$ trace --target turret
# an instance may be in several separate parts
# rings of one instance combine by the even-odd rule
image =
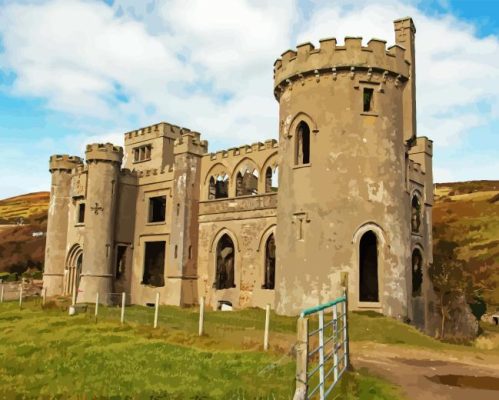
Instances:
[[[174,293],[179,305],[191,305],[197,303],[197,265],[198,221],[201,160],[202,156],[207,153],[208,143],[204,140],[200,140],[200,133],[192,132],[184,128],[181,135],[174,143],[174,173],[173,208],[171,236],[171,250],[168,255],[169,259],[167,263],[168,291]]]
[[[407,296],[405,291],[410,250],[409,214],[405,196],[404,90],[409,81],[411,64],[406,56],[406,50],[397,44],[386,49],[384,40],[372,39],[364,47],[360,37],[346,37],[344,46],[337,45],[336,39],[323,39],[317,49],[310,43],[299,45],[296,50],[287,50],[274,65],[274,94],[279,103],[279,181],[277,223],[276,312],[291,315],[340,295],[343,287],[349,290],[349,302],[353,309],[369,308],[401,318],[407,315]],[[398,287],[398,291],[384,289]]]
[[[82,164],[82,160],[79,157],[66,155],[54,155],[50,157],[49,166],[49,170],[51,174],[51,186],[50,201],[48,213],[47,232],[43,285],[47,291],[47,295],[50,296],[62,294],[67,242],[69,202],[71,181],[71,174],[74,168]]]
[[[417,135],[416,112],[416,86],[415,41],[416,28],[411,17],[406,17],[394,21],[396,43],[406,49],[405,54],[406,60],[410,63],[409,84],[407,84],[404,90],[404,136],[405,140],[413,140]]]
[[[98,291],[102,303],[108,304],[112,301],[109,295],[112,291],[113,265],[114,230],[120,168],[123,156],[123,148],[107,143],[105,144],[89,144],[86,149],[86,159],[88,166],[87,190],[83,258],[82,273],[78,296],[78,302],[93,302]]]

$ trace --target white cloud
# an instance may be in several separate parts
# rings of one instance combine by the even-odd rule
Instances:
[[[497,37],[477,38],[472,26],[449,15],[429,16],[417,9],[417,1],[409,3],[394,0],[360,1],[340,0],[335,1],[315,0],[308,2],[306,9],[295,0],[276,1],[224,0],[176,0],[150,1],[116,0],[111,8],[98,0],[27,0],[17,3],[8,1],[0,10],[0,37],[4,50],[0,55],[0,69],[15,72],[16,78],[10,92],[15,95],[45,99],[48,108],[67,116],[80,135],[65,138],[53,144],[81,154],[85,143],[92,141],[122,141],[120,132],[163,120],[199,131],[214,144],[229,147],[277,136],[278,105],[272,94],[272,64],[282,52],[300,42],[335,36],[342,42],[344,36],[363,36],[366,43],[371,37],[386,39],[389,45],[394,43],[393,20],[404,15],[413,16],[417,29],[418,132],[434,139],[437,148],[459,146],[468,132],[499,116],[499,41]],[[52,142],[46,140],[45,147],[49,151]],[[484,101],[488,107],[478,107]]]

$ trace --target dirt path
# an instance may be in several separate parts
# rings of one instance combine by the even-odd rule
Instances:
[[[372,374],[377,375],[401,387],[408,398],[412,400],[490,400],[499,400],[499,353],[488,354],[483,352],[460,351],[456,352],[444,352],[369,343],[355,343],[351,345],[352,363],[355,368],[367,368]]]

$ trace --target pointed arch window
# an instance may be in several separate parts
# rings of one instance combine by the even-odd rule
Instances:
[[[268,238],[266,242],[265,249],[265,260],[264,283],[262,288],[267,289],[275,289],[275,276],[276,254],[276,248],[275,243],[274,234],[271,234]]]
[[[310,164],[310,129],[308,125],[302,120],[298,125],[296,134],[295,163],[297,165],[306,164]]]
[[[235,288],[235,278],[234,274],[235,268],[235,249],[234,244],[229,235],[225,234],[218,241],[216,252],[216,266],[214,287],[218,290],[222,289]]]
[[[373,231],[368,231],[361,237],[359,248],[359,300],[362,302],[379,302],[378,276],[378,260],[377,237]]]

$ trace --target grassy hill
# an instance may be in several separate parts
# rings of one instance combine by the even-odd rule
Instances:
[[[15,224],[22,218],[25,224],[31,223],[38,224],[46,224],[49,199],[50,192],[36,192],[0,200],[0,225],[5,224]]]
[[[0,200],[0,272],[14,272],[21,273],[30,267],[41,268],[44,260],[45,236],[33,237],[32,232],[45,232],[47,224],[47,214],[49,199],[49,192],[37,192]],[[22,219],[23,225],[17,224]]]
[[[476,281],[481,282],[484,300],[490,305],[499,305],[499,181],[473,181],[469,182],[447,183],[437,184],[435,194],[436,200],[433,212],[434,239],[444,239],[455,242],[459,245],[458,250],[458,256],[467,262],[468,268]]]

